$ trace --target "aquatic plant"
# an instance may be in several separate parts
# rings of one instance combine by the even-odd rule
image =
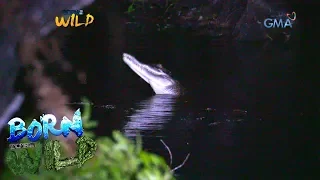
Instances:
[[[90,120],[91,110],[89,100],[83,99],[84,104],[83,122],[83,126],[86,130],[84,135],[96,139],[98,146],[97,152],[93,158],[88,161],[80,168],[74,167],[70,167],[56,171],[47,171],[43,165],[40,166],[37,174],[24,174],[18,177],[14,175],[7,168],[2,176],[5,179],[11,178],[12,179],[30,179],[34,180],[41,179],[79,179],[83,180],[88,179],[101,179],[124,180],[128,179],[146,180],[150,179],[159,180],[170,180],[174,179],[173,172],[162,157],[142,150],[142,142],[140,137],[138,137],[136,143],[132,142],[124,136],[119,131],[114,131],[111,137],[95,137],[93,133],[89,130],[97,125],[96,121]],[[35,153],[35,149],[27,149],[31,156]]]

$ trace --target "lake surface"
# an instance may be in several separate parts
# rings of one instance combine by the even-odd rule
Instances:
[[[313,164],[316,160],[312,154],[318,150],[308,143],[317,144],[310,136],[307,127],[313,126],[307,119],[310,105],[305,104],[303,89],[300,67],[305,61],[300,52],[298,31],[293,38],[297,41],[282,42],[239,42],[227,39],[196,35],[192,32],[177,30],[170,32],[141,31],[133,33],[125,31],[125,38],[117,39],[117,36],[108,32],[108,28],[103,29],[106,20],[100,20],[97,16],[97,23],[90,28],[77,29],[70,40],[70,44],[65,45],[67,58],[84,70],[88,70],[88,82],[87,89],[73,88],[93,102],[93,119],[99,121],[99,126],[96,130],[97,135],[102,136],[109,135],[114,130],[120,130],[133,141],[138,133],[142,135],[144,149],[163,156],[170,165],[170,155],[164,143],[169,147],[172,154],[172,168],[178,166],[190,155],[184,165],[175,172],[178,179],[268,179],[278,177],[292,179],[309,176],[308,171],[318,167]],[[146,63],[159,63],[172,72],[173,77],[177,79],[187,90],[187,96],[175,98],[168,96],[154,95],[149,85],[136,75],[122,62],[121,57],[122,51],[133,55],[139,60]],[[121,88],[114,85],[120,82]],[[121,35],[122,29],[116,29]],[[3,133],[3,140],[8,135]],[[26,113],[28,109],[20,109]]]
[[[82,38],[72,38],[74,51],[83,53],[76,53],[69,59],[77,59],[76,64],[89,67],[87,90],[74,88],[94,103],[92,118],[99,121],[99,126],[95,131],[98,136],[110,135],[113,130],[120,130],[133,141],[138,133],[142,135],[144,149],[163,156],[170,165],[170,155],[164,143],[169,147],[172,154],[172,168],[180,165],[189,154],[189,158],[182,167],[175,172],[179,179],[229,179],[283,177],[291,179],[295,177],[306,177],[306,172],[312,164],[311,149],[307,143],[310,139],[306,129],[306,116],[308,110],[301,92],[303,84],[299,82],[299,65],[302,59],[299,54],[299,42],[282,43],[270,42],[240,42],[224,39],[217,39],[206,36],[194,36],[190,33],[180,32],[169,33],[151,32],[131,34],[126,31],[125,49],[118,50],[118,54],[110,52],[106,53],[106,45],[95,46],[101,44],[100,39],[107,38],[108,33],[101,30],[95,33],[85,29],[82,34],[74,35]],[[130,70],[121,60],[122,51],[131,54],[144,63],[159,63],[172,72],[172,76],[178,80],[187,90],[187,95],[175,98],[168,96],[154,95],[150,86]],[[104,32],[106,37],[100,37]],[[92,63],[95,59],[99,63]],[[97,48],[86,48],[92,46]]]
[[[207,37],[195,37],[183,34],[170,34],[153,33],[134,36],[129,34],[125,51],[133,55],[139,60],[146,63],[160,63],[172,72],[173,76],[189,91],[186,96],[175,98],[168,96],[154,95],[151,88],[128,68],[124,66],[121,72],[123,76],[118,79],[107,79],[109,85],[98,85],[99,91],[94,91],[89,99],[101,105],[94,105],[93,118],[100,120],[100,126],[96,131],[98,135],[110,135],[111,130],[118,129],[131,139],[135,139],[137,132],[143,136],[143,147],[147,150],[163,156],[170,165],[170,156],[168,151],[161,140],[169,147],[172,153],[172,168],[181,164],[190,153],[189,160],[176,172],[178,179],[225,179],[279,177],[293,178],[303,174],[309,166],[309,150],[306,145],[306,141],[309,137],[304,124],[306,110],[299,89],[302,85],[297,81],[300,59],[297,44],[251,42],[244,43],[233,41],[218,40]],[[122,81],[125,88],[121,89],[111,86],[116,81]]]
[[[131,106],[124,107],[124,105],[109,105],[102,107],[94,107],[98,111],[105,111],[106,117],[103,124],[113,124],[113,128],[107,128],[107,125],[99,128],[100,133],[104,134],[106,129],[120,129],[125,135],[134,140],[138,133],[142,135],[143,139],[143,147],[147,150],[158,154],[162,156],[170,163],[170,154],[161,140],[169,147],[172,154],[172,168],[181,164],[189,153],[190,155],[184,166],[177,170],[178,179],[236,179],[240,177],[274,177],[279,176],[291,178],[296,177],[303,172],[306,164],[307,156],[303,156],[302,153],[306,153],[304,148],[304,142],[308,137],[303,136],[304,128],[302,122],[302,114],[295,112],[289,114],[283,115],[269,111],[262,113],[258,118],[255,114],[245,110],[220,108],[214,103],[205,107],[199,102],[191,102],[184,98],[175,98],[168,96],[160,95],[156,95],[139,101],[134,101]],[[118,120],[123,118],[123,122]]]

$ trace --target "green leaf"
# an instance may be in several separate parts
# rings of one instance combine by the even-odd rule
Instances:
[[[132,3],[128,8],[127,13],[133,13],[131,12],[135,11],[134,4]]]

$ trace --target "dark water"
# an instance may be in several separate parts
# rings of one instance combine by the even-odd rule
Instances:
[[[121,60],[121,51],[116,55],[108,54],[107,58],[97,54],[96,49],[92,49],[89,55],[90,59],[105,59],[109,63],[95,65],[92,76],[96,85],[92,85],[88,90],[89,99],[96,103],[93,113],[93,118],[99,120],[100,124],[96,131],[98,135],[110,135],[111,130],[118,129],[134,140],[136,133],[142,134],[144,148],[160,155],[170,162],[169,154],[161,140],[167,144],[173,155],[173,168],[182,163],[189,153],[189,158],[183,167],[176,171],[179,179],[228,179],[251,178],[280,177],[291,178],[308,176],[307,172],[312,165],[310,155],[313,151],[307,143],[310,138],[306,129],[306,108],[301,89],[304,85],[300,82],[299,67],[301,61],[299,41],[293,41],[289,43],[239,42],[223,39],[214,39],[204,36],[202,37],[183,32],[164,33],[154,32],[148,32],[132,34],[126,32],[126,48],[122,50],[133,55],[139,60],[146,63],[160,63],[172,72],[173,76],[189,91],[186,96],[175,98],[167,96],[155,96],[149,86],[129,69]],[[93,34],[88,35],[82,34],[82,40],[89,36],[91,41],[95,39]],[[114,85],[121,83],[120,89]],[[112,76],[114,74],[120,74],[120,77]]]
[[[74,37],[70,38],[72,43],[65,46],[74,53],[68,59],[77,59],[72,63],[88,71],[88,88],[79,90],[93,102],[93,119],[99,120],[99,126],[96,130],[97,135],[109,135],[112,130],[120,130],[127,136],[134,140],[137,132],[143,136],[143,146],[146,150],[162,155],[170,164],[170,155],[161,140],[166,143],[172,152],[173,158],[172,168],[181,164],[189,153],[189,158],[183,166],[176,171],[178,179],[238,179],[249,178],[262,179],[272,177],[282,177],[291,179],[309,176],[308,171],[315,167],[313,154],[314,150],[308,143],[311,138],[307,129],[308,106],[306,106],[303,92],[304,85],[301,81],[301,65],[304,64],[297,38],[287,43],[279,42],[238,42],[226,39],[216,39],[206,36],[195,36],[188,32],[144,32],[134,33],[126,32],[126,42],[114,41],[120,44],[123,43],[124,49],[108,47],[108,32],[100,26],[93,29],[85,29],[81,32],[74,33]],[[123,51],[133,55],[139,60],[146,63],[160,63],[166,68],[171,71],[173,75],[188,91],[186,96],[175,98],[168,96],[154,95],[151,88],[125,65],[120,58]],[[91,46],[96,48],[87,48]]]
[[[176,167],[182,163],[188,154],[190,155],[184,166],[176,172],[179,178],[184,179],[213,179],[211,178],[223,179],[245,177],[274,177],[279,175],[287,177],[296,177],[304,172],[308,157],[300,154],[307,154],[304,144],[307,137],[303,133],[304,129],[302,122],[302,115],[296,112],[283,116],[270,111],[255,117],[252,113],[238,110],[234,111],[220,108],[214,103],[205,107],[200,100],[197,102],[190,102],[184,98],[175,98],[163,95],[156,95],[139,101],[132,102],[131,106],[126,107],[122,104],[122,110],[118,109],[116,105],[95,108],[108,112],[104,119],[106,124],[111,125],[117,118],[116,126],[120,128],[124,134],[134,140],[138,132],[142,135],[144,148],[149,151],[162,155],[170,163],[170,155],[161,141],[162,139],[170,149],[172,154],[172,167]],[[123,121],[118,121],[123,118]],[[117,123],[122,122],[121,125]]]
[[[144,97],[139,93],[152,91],[138,76],[132,74],[131,86],[125,89],[138,96],[125,96],[126,100],[120,103],[102,107],[96,107],[95,111],[102,116],[101,125],[97,130],[99,134],[105,134],[108,129],[119,129],[133,140],[138,132],[143,136],[144,148],[165,157],[168,163],[171,157],[161,141],[162,140],[167,144],[173,155],[173,162],[172,167],[176,167],[183,162],[187,155],[190,154],[189,158],[183,167],[176,171],[179,178],[184,179],[236,179],[244,177],[256,178],[281,176],[288,178],[306,176],[305,172],[310,164],[306,141],[310,138],[306,132],[304,105],[300,104],[301,98],[298,92],[299,84],[296,80],[297,65],[298,61],[296,54],[288,47],[275,44],[271,49],[263,49],[262,45],[234,44],[230,47],[211,47],[206,49],[182,48],[181,53],[175,49],[175,53],[158,53],[154,50],[157,55],[136,53],[142,61],[159,56],[172,56],[175,62],[162,61],[179,76],[179,68],[181,74],[185,73],[180,69],[185,68],[190,75],[180,75],[182,84],[188,88],[188,94],[183,97],[175,98],[168,96],[154,95],[146,93]],[[182,58],[185,62],[176,62]]]

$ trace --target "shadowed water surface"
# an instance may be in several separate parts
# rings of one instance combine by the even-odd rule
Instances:
[[[190,155],[184,166],[176,171],[177,175],[179,179],[224,179],[244,177],[273,177],[278,176],[293,177],[297,177],[305,167],[307,159],[306,155],[301,157],[301,153],[306,153],[304,149],[300,149],[307,137],[303,136],[302,116],[294,112],[290,114],[278,114],[276,110],[267,112],[260,111],[259,116],[256,116],[257,113],[251,113],[243,109],[223,108],[213,104],[206,106],[202,105],[201,100],[193,101],[189,101],[190,97],[183,97],[177,98],[164,95],[156,95],[145,99],[133,101],[131,105],[120,105],[115,108],[97,108],[109,112],[110,117],[114,115],[123,117],[122,125],[116,125],[125,135],[134,140],[137,134],[141,134],[143,138],[143,145],[146,150],[162,155],[170,165],[170,154],[161,140],[169,147],[172,154],[172,168],[176,167],[184,161],[188,154]],[[109,121],[109,125],[114,123]]]
[[[161,62],[187,90],[187,95],[182,97],[174,97],[159,95],[152,95],[152,89],[126,66],[121,80],[126,84],[125,91],[119,93],[119,89],[113,88],[107,88],[115,94],[121,94],[121,98],[116,98],[118,103],[101,107],[94,107],[94,113],[101,124],[96,131],[100,135],[104,135],[114,129],[120,129],[124,134],[132,139],[139,133],[143,138],[143,147],[149,151],[156,153],[164,157],[170,165],[170,156],[168,151],[161,140],[170,148],[173,158],[172,168],[181,164],[189,153],[189,158],[182,168],[178,169],[176,173],[180,179],[233,179],[241,177],[259,178],[264,177],[296,177],[303,174],[309,165],[309,151],[306,144],[307,135],[304,124],[305,112],[304,104],[300,104],[302,96],[297,89],[302,87],[297,81],[298,48],[291,44],[275,43],[269,46],[262,43],[249,43],[229,42],[225,45],[218,45],[212,44],[212,40],[205,38],[194,39],[176,35],[168,42],[162,39],[168,39],[167,33],[165,37],[158,35],[149,39],[145,37],[150,46],[142,51],[135,46],[129,46],[127,52],[134,55],[138,60],[150,64]],[[130,37],[130,42],[134,44],[134,40],[140,40],[135,37]],[[99,96],[98,100],[103,103],[103,97]],[[108,93],[101,90],[104,94]]]
[[[141,134],[143,138],[143,146],[146,150],[162,155],[170,165],[170,154],[161,140],[169,147],[172,154],[172,168],[181,164],[190,153],[189,158],[182,168],[178,169],[176,173],[179,179],[237,179],[286,177],[290,179],[309,176],[306,172],[311,165],[310,147],[306,143],[310,138],[305,128],[305,117],[306,109],[303,103],[303,96],[296,92],[304,86],[296,81],[300,75],[297,64],[301,64],[298,59],[299,42],[281,43],[269,42],[269,47],[265,42],[253,43],[243,43],[226,40],[217,40],[210,37],[194,36],[180,32],[168,33],[138,33],[134,34],[126,33],[126,47],[124,51],[135,56],[144,63],[161,63],[186,87],[188,94],[184,97],[176,97],[153,95],[151,88],[128,68],[116,68],[125,66],[121,59],[121,54],[106,54],[106,45],[95,46],[99,43],[93,40],[106,39],[108,34],[99,28],[98,32],[92,33],[86,31],[77,38],[72,38],[73,42],[79,46],[87,48],[89,42],[96,48],[82,49],[75,48],[78,55],[69,59],[79,60],[83,59],[90,65],[94,79],[89,86],[87,95],[91,101],[104,105],[94,105],[93,118],[99,120],[99,126],[95,132],[99,135],[109,135],[111,130],[118,129],[131,139],[135,139],[136,134]],[[113,86],[117,82],[123,82],[125,90]],[[94,64],[92,60],[103,59],[100,63]],[[77,52],[87,52],[87,56],[81,54]],[[120,76],[112,76],[119,72]]]

